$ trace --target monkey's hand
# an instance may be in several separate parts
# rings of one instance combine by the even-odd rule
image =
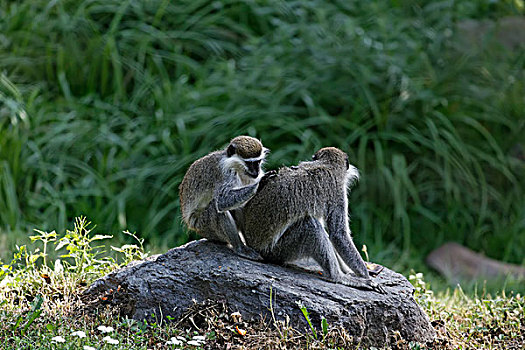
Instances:
[[[259,182],[258,188],[257,191],[259,191],[268,183],[269,179],[273,178],[277,176],[277,171],[275,170],[271,170],[267,172],[266,172]]]
[[[236,254],[247,259],[255,261],[263,261],[263,259],[259,253],[255,250],[245,245],[242,245],[235,249]]]

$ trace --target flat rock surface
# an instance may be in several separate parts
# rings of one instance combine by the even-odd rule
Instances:
[[[273,310],[277,319],[284,319],[287,314],[293,327],[306,327],[306,321],[296,302],[300,302],[308,309],[313,325],[320,325],[321,316],[325,317],[330,325],[342,325],[356,339],[364,345],[377,346],[387,345],[392,334],[397,331],[404,339],[423,343],[432,340],[435,334],[428,318],[413,298],[414,287],[402,275],[385,268],[374,280],[386,290],[385,294],[367,290],[362,290],[330,282],[321,277],[318,268],[285,267],[244,259],[234,254],[225,246],[215,244],[203,239],[170,250],[165,254],[153,256],[141,261],[135,262],[96,281],[84,292],[83,299],[88,309],[95,309],[107,304],[117,307],[121,314],[139,320],[170,316],[176,319],[181,317],[185,310],[196,302],[211,300],[225,302],[232,311],[239,311],[245,320],[270,320],[270,294],[272,294]]]

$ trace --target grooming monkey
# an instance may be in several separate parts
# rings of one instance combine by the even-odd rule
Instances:
[[[226,149],[210,153],[194,162],[187,171],[179,187],[180,202],[183,220],[190,229],[194,230],[201,236],[213,241],[218,241],[229,244],[238,255],[254,260],[261,260],[260,255],[254,250],[244,245],[239,235],[239,231],[230,211],[241,208],[256,193],[259,182],[264,174],[262,167],[268,150],[257,139],[247,136],[238,136],[231,140]]]
[[[344,152],[336,148],[330,147],[320,149],[309,162],[302,162],[297,166],[289,168],[281,168],[277,173],[268,172],[260,183],[256,194],[235,216],[243,234],[247,245],[258,251],[265,260],[281,264],[303,258],[311,257],[320,265],[329,278],[335,282],[355,287],[371,289],[383,292],[382,288],[372,281],[365,265],[351,238],[348,220],[347,197],[347,187],[358,179],[358,170],[349,164],[348,157]],[[344,273],[349,272],[348,266],[359,278],[348,278]]]

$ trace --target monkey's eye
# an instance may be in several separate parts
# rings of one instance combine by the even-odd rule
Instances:
[[[246,173],[250,176],[254,178],[256,178],[259,174],[260,170],[260,166],[261,160],[257,160],[255,161],[245,161],[246,167]]]
[[[261,162],[261,160],[258,160],[254,161],[245,161],[245,164],[250,168],[254,168],[259,166]]]
[[[315,160],[313,161],[317,160],[317,157],[315,153],[312,157],[312,160]]]

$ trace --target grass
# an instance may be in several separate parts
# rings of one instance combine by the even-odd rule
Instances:
[[[423,264],[424,255],[446,241],[455,241],[494,258],[523,265],[525,242],[524,150],[525,144],[525,56],[522,50],[505,51],[496,41],[472,49],[464,46],[455,25],[466,18],[497,19],[509,15],[524,15],[522,0],[465,2],[433,1],[349,2],[311,0],[291,3],[276,0],[207,2],[154,0],[145,2],[107,0],[17,1],[0,0],[0,259],[6,263],[0,281],[10,287],[1,289],[0,336],[15,348],[72,348],[84,345],[109,349],[98,326],[112,326],[111,338],[118,339],[122,348],[166,347],[172,337],[183,336],[187,342],[195,335],[193,326],[147,325],[114,319],[110,313],[91,318],[70,318],[77,292],[95,278],[144,253],[134,237],[120,232],[140,232],[147,250],[158,253],[196,237],[184,229],[180,219],[177,187],[190,163],[241,133],[259,137],[272,150],[267,167],[272,168],[308,159],[317,148],[330,145],[344,149],[361,172],[361,181],[351,194],[352,227],[358,247],[366,243],[370,259],[406,273],[412,269],[424,272],[437,294],[423,296],[424,307],[447,340],[433,348],[503,347],[523,340],[523,301],[521,285],[467,286],[446,293],[448,283],[432,275]],[[207,344],[273,345],[284,348],[346,347],[350,342],[343,330],[329,327],[322,343],[307,330],[292,330],[286,325],[245,325],[247,336],[239,335],[227,311],[217,306],[203,325]],[[95,236],[66,231],[69,222],[83,214],[98,224],[97,230],[115,238],[89,241]],[[107,252],[93,257],[94,251],[67,251],[81,242],[104,246]],[[85,331],[86,339],[70,334],[74,331]],[[52,337],[64,337],[65,343],[52,343]],[[55,259],[65,260],[61,274]],[[42,236],[32,243],[29,236]]]
[[[113,253],[106,251],[101,243],[111,237],[96,234],[85,218],[77,218],[72,229],[63,234],[36,230],[29,245],[20,247],[11,262],[3,265],[0,274],[0,336],[3,341],[3,349],[33,348],[38,349],[183,349],[224,348],[230,345],[234,348],[283,349],[358,349],[355,341],[344,329],[323,318],[320,325],[312,325],[307,308],[298,304],[310,326],[304,329],[293,328],[287,320],[246,321],[223,303],[208,301],[197,303],[179,320],[168,319],[157,323],[140,322],[119,316],[118,311],[108,306],[95,312],[86,312],[81,302],[81,292],[95,279],[134,260],[147,256],[140,242],[113,248]],[[414,273],[408,277],[415,287],[415,298],[429,316],[438,336],[432,344],[409,343],[392,333],[392,349],[519,349],[525,340],[525,299],[519,294],[477,295],[468,296],[459,288],[435,295],[421,273]],[[272,313],[280,313],[269,304]]]
[[[453,240],[498,259],[522,265],[525,240],[524,163],[520,156],[524,146],[524,51],[504,52],[494,43],[468,52],[459,42],[455,24],[464,18],[496,18],[511,14],[524,14],[519,1],[482,2],[469,5],[445,1],[431,2],[331,3],[315,0],[293,3],[274,0],[251,2],[162,1],[136,2],[77,0],[0,2],[0,206],[0,230],[18,238],[36,226],[61,232],[74,217],[86,214],[104,232],[115,234],[124,230],[139,232],[153,249],[164,250],[196,237],[184,230],[180,220],[177,187],[188,165],[200,156],[223,146],[230,138],[241,133],[258,136],[271,151],[269,169],[307,159],[319,147],[331,145],[344,149],[362,172],[362,180],[351,196],[352,225],[359,245],[367,243],[372,259],[405,265],[415,260],[422,267],[422,256],[446,241]]]

